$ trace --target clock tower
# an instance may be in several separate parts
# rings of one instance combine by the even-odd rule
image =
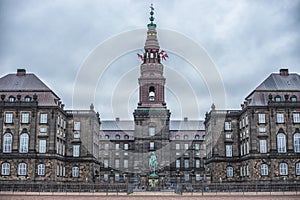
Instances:
[[[163,65],[161,62],[166,55],[163,50],[160,49],[157,37],[156,24],[153,23],[154,19],[153,15],[154,13],[154,9],[151,5],[150,22],[147,26],[148,26],[147,36],[144,48],[144,54],[138,56],[142,59],[142,63],[140,67],[139,88],[139,100],[138,105],[133,114],[135,123],[135,149],[138,155],[135,158],[134,169],[146,177],[149,172],[149,165],[148,161],[151,154],[154,152],[157,158],[158,166],[157,172],[159,173],[165,166],[169,166],[169,150],[166,150],[169,142],[169,126],[170,114],[171,114],[167,108],[165,100],[165,84],[166,80],[163,74]]]

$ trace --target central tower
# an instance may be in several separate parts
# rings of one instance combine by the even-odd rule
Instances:
[[[135,145],[135,149],[138,155],[135,158],[134,167],[137,173],[144,175],[145,180],[149,171],[149,166],[148,162],[151,154],[155,153],[158,163],[158,173],[163,170],[165,170],[164,167],[169,165],[168,158],[169,150],[163,149],[168,147],[169,139],[169,125],[170,113],[165,102],[165,84],[166,80],[163,74],[162,58],[165,58],[166,54],[160,49],[157,37],[156,24],[154,24],[154,9],[151,5],[150,22],[147,26],[148,28],[146,41],[145,43],[143,55],[138,55],[142,59],[142,63],[140,67],[139,88],[139,100],[138,105],[133,114],[135,123],[135,136],[136,140]]]

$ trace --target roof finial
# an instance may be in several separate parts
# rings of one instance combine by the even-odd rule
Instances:
[[[153,22],[155,18],[153,17],[154,13],[154,9],[153,4],[151,4],[150,9],[151,10],[150,13],[150,18],[149,18],[150,20],[150,24],[148,24],[149,29],[151,27],[155,28],[156,26],[157,25],[153,23]]]

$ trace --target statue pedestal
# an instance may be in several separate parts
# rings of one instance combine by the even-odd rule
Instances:
[[[152,190],[156,190],[155,189],[158,185],[159,179],[158,175],[157,175],[154,173],[150,174],[150,175],[148,179],[148,182],[149,186]]]

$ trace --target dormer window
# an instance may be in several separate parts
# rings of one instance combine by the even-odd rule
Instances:
[[[11,96],[9,98],[9,102],[15,102],[15,97]]]
[[[276,96],[275,98],[275,102],[281,102],[281,97],[280,96]]]
[[[292,96],[291,99],[292,102],[296,102],[297,101],[297,97],[296,96]]]
[[[31,97],[30,96],[26,96],[24,99],[25,102],[30,102],[31,101]]]
[[[155,90],[153,86],[152,85],[149,89],[149,101],[154,101],[155,99]]]

